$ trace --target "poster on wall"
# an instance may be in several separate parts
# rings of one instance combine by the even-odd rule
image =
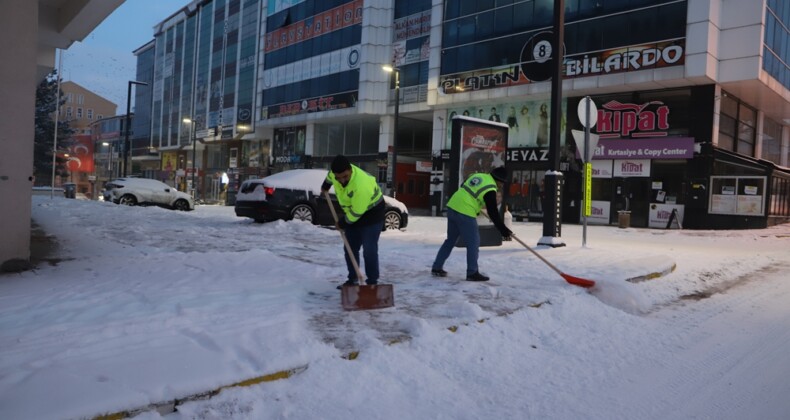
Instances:
[[[613,160],[592,160],[592,178],[613,178],[613,169],[612,171]]]
[[[488,172],[496,167],[505,165],[508,134],[508,125],[481,119],[457,116],[451,121],[454,128],[453,144],[451,149],[452,159],[452,168],[450,183],[450,188],[457,188],[469,175],[479,172]]]
[[[601,201],[591,200],[591,214],[587,218],[588,223],[592,224],[607,225],[610,223],[610,217],[611,203],[608,201]],[[583,214],[583,207],[580,208]]]
[[[488,121],[506,124],[508,131],[508,140],[507,147],[511,148],[530,147],[548,148],[550,127],[550,99],[540,101],[526,101],[511,103],[452,108],[448,110],[448,125],[446,141],[448,148],[452,140],[452,121],[455,116],[471,117]],[[565,145],[565,125],[563,120],[560,136],[561,147]],[[567,100],[563,99],[562,104],[562,110],[561,115],[566,116]]]
[[[711,194],[709,204],[709,214],[722,214],[756,216],[763,216],[765,212],[765,195],[767,178],[762,176],[711,176],[710,185]]]
[[[671,204],[651,203],[649,211],[649,227],[654,228],[666,228],[671,216],[673,210],[676,211],[678,220],[681,226],[684,219],[684,205],[676,204]]]
[[[505,164],[505,156],[507,137],[505,131],[507,127],[503,124],[493,124],[487,121],[481,122],[470,120],[462,120],[460,132],[460,141],[461,151],[460,156],[461,180],[465,179],[473,173],[490,171],[494,168]]]

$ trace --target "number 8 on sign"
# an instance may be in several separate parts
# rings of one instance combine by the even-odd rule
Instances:
[[[521,57],[521,69],[523,74],[531,81],[536,82],[550,80],[553,73],[555,53],[553,45],[554,38],[552,31],[543,31],[536,34],[529,39],[522,48]]]
[[[542,64],[551,59],[552,51],[552,47],[550,42],[545,40],[541,40],[534,45],[533,52],[533,56],[535,61]]]

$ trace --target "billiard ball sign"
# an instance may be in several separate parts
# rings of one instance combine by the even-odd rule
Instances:
[[[554,72],[554,60],[557,54],[553,45],[554,37],[552,31],[544,31],[536,34],[530,38],[524,46],[521,53],[521,71],[531,81],[538,82],[551,79]]]

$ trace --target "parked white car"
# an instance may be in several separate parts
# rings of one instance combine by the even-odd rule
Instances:
[[[105,197],[109,197],[111,201],[117,204],[128,205],[155,205],[172,209],[184,211],[194,210],[194,200],[189,194],[179,191],[175,188],[164,183],[153,179],[139,178],[119,178],[105,184]]]

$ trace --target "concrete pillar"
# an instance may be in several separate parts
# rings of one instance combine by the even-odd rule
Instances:
[[[20,271],[28,268],[30,255],[31,194],[32,190],[35,101],[35,90],[37,83],[38,1],[26,2],[13,2],[13,13],[6,9],[4,13],[0,13],[0,39],[4,40],[4,56],[12,60],[0,67],[0,115],[0,199],[0,230],[2,237],[0,241],[0,271]]]
[[[781,166],[786,167],[790,166],[790,126],[784,124],[782,131],[781,151],[781,155],[780,162]]]
[[[756,130],[755,136],[754,155],[755,158],[763,158],[762,154],[763,146],[763,140],[764,122],[765,116],[764,111],[758,110],[757,114],[757,118],[755,130]]]

